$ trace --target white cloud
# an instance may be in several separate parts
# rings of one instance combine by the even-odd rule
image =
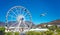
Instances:
[[[42,13],[41,16],[46,16],[47,13]]]

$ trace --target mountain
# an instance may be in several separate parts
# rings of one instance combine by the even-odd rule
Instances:
[[[14,21],[9,21],[7,25],[9,26],[16,27],[18,24],[18,22]],[[26,21],[25,20],[25,24],[29,26],[30,26],[31,23],[33,27],[35,24],[32,22]],[[6,26],[6,23],[2,22],[0,22],[0,26]]]
[[[56,20],[50,22],[38,24],[37,27],[47,25],[60,25],[60,19]]]
[[[60,25],[60,20],[53,20],[55,21],[48,22],[48,24],[53,25]]]
[[[13,25],[13,27],[18,25],[19,23],[15,21],[12,21],[8,22],[9,27],[10,26]],[[32,22],[32,26],[34,26],[34,23],[33,22],[25,21],[25,24],[30,25]],[[23,23],[24,22],[20,23],[23,24]]]
[[[0,26],[5,26],[5,23],[4,22],[0,22]]]

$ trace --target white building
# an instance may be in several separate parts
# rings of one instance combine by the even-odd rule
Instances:
[[[45,28],[39,28],[41,29],[37,28],[35,29],[31,29],[28,31],[41,31],[39,32],[45,31],[49,31],[49,29]]]

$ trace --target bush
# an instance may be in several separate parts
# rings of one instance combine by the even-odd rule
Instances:
[[[54,33],[55,32],[48,31],[44,34],[49,35],[53,35]]]
[[[19,32],[15,32],[15,35],[19,35]]]
[[[5,32],[5,28],[4,27],[0,27],[0,31],[1,31]]]
[[[4,35],[13,35],[13,33],[11,32],[6,32],[6,34]]]
[[[43,35],[43,33],[41,32],[30,31],[25,33],[27,34],[25,35]]]
[[[56,35],[60,35],[60,31],[59,33],[58,31]]]
[[[56,32],[60,32],[60,28],[56,30]]]
[[[43,35],[43,33],[41,32],[36,32],[36,35]]]
[[[4,35],[5,33],[5,28],[4,27],[0,27],[0,35]]]
[[[26,32],[26,35],[33,35],[33,31],[28,31],[30,32]]]

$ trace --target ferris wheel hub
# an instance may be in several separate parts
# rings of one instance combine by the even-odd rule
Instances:
[[[11,31],[13,30],[13,31],[17,31],[17,30],[20,31],[21,28],[24,28],[22,30],[30,29],[32,25],[31,21],[32,21],[32,18],[30,12],[25,8],[21,6],[15,6],[13,7],[10,10],[9,9],[6,16],[6,24],[7,24],[7,28],[9,28],[10,29],[10,26],[12,30]],[[10,25],[8,24],[10,21],[17,21],[12,23],[12,25]],[[30,23],[27,22],[27,21],[30,21]],[[13,29],[12,28],[13,28]],[[13,29],[14,29],[14,30]]]
[[[25,19],[26,18],[22,15],[20,15],[17,17],[17,21],[24,21]]]

